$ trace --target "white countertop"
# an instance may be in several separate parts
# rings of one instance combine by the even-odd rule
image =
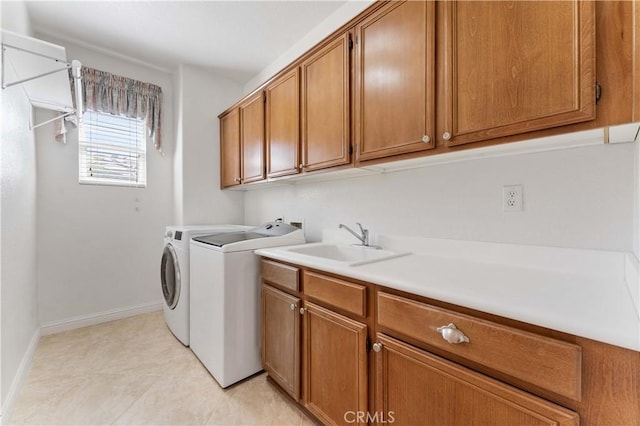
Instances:
[[[630,253],[612,252],[431,239],[381,237],[379,242],[384,248],[412,253],[401,257],[358,266],[346,266],[342,263],[309,256],[292,254],[284,247],[257,250],[255,254],[376,284],[497,315],[634,350],[640,352],[640,317],[638,303],[639,282],[637,259]]]

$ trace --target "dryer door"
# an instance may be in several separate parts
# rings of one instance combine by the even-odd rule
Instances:
[[[180,274],[180,270],[177,256],[174,247],[170,244],[166,244],[163,253],[161,263],[161,282],[163,295],[166,303],[170,309],[174,309],[178,302],[180,294],[181,283]]]

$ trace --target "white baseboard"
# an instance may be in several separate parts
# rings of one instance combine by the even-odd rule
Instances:
[[[20,391],[30,369],[35,352],[41,335],[39,329],[36,329],[26,350],[21,362],[15,375],[8,393],[4,401],[2,401],[2,414],[0,418],[0,424],[4,425],[9,423],[16,398],[19,391]]]
[[[88,315],[75,317],[64,320],[56,321],[41,325],[40,332],[43,336],[93,325],[130,317],[160,310],[162,309],[162,302],[152,302],[128,307],[110,310]]]

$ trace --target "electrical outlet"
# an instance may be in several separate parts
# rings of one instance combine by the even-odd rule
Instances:
[[[503,187],[503,212],[519,212],[523,211],[523,185],[509,185]]]

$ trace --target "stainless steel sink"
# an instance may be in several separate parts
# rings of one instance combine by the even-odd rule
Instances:
[[[286,249],[289,253],[313,257],[319,260],[326,260],[332,263],[338,262],[347,266],[356,266],[402,256],[408,254],[406,253],[392,251],[370,247],[354,246],[330,244],[313,244],[308,246],[296,247]]]

